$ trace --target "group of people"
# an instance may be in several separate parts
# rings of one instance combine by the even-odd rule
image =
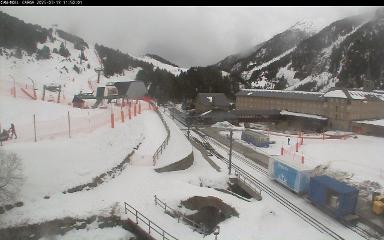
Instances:
[[[3,129],[3,130],[0,134],[0,139],[1,141],[5,141],[9,139],[13,139],[13,138],[17,139],[17,135],[15,130],[15,126],[12,122],[11,124],[11,128],[10,126],[9,130]]]

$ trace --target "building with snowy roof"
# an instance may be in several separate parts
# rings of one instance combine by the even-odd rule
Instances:
[[[294,116],[298,118],[307,118],[313,121],[325,121],[327,127],[331,129],[352,130],[352,122],[358,120],[377,119],[384,118],[384,94],[380,91],[372,91],[370,92],[357,90],[338,89],[334,88],[325,93],[298,91],[275,90],[253,89],[242,89],[236,95],[236,110],[243,110],[264,111],[279,110],[281,115]]]
[[[230,100],[226,97],[224,93],[198,93],[194,101],[194,103],[196,111],[202,113],[211,110],[219,110],[217,109],[224,110],[229,110],[231,105]]]

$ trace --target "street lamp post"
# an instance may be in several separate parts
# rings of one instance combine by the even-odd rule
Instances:
[[[229,172],[228,171],[229,175],[231,175],[232,161],[232,150],[233,134],[233,129],[230,129],[230,134],[229,139],[230,137],[229,141],[230,139],[229,155],[229,164],[228,168]]]

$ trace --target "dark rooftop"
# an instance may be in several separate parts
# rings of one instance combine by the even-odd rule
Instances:
[[[230,100],[226,97],[224,93],[198,93],[196,100],[200,102],[201,104],[208,105],[213,104],[217,106],[219,106],[228,107],[230,104]]]
[[[323,99],[323,93],[314,92],[296,91],[276,90],[254,89],[242,89],[235,95],[238,96],[251,96],[264,97],[279,98],[292,99],[303,100],[307,100],[318,101]]]

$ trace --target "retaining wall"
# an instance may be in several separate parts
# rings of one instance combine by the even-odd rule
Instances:
[[[155,171],[159,173],[165,172],[169,172],[174,171],[184,170],[188,168],[193,165],[194,159],[193,150],[190,154],[181,160],[168,165],[160,168],[156,168]]]

